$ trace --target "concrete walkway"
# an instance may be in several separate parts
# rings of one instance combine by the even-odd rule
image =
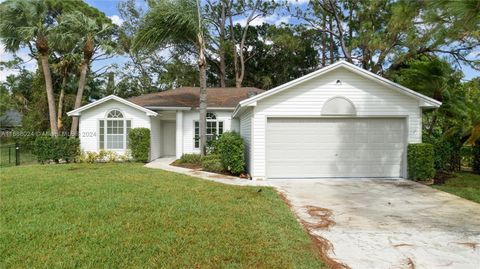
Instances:
[[[213,181],[225,184],[245,186],[270,186],[269,182],[263,181],[254,181],[237,177],[236,177],[214,173],[206,172],[199,169],[191,169],[170,165],[173,161],[177,160],[173,157],[168,157],[166,158],[160,158],[153,161],[145,165],[145,167],[152,168],[160,169],[164,170],[201,178],[206,180]]]

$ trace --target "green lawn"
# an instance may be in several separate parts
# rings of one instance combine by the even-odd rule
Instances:
[[[317,250],[293,215],[274,190],[269,188],[247,187],[229,186],[201,180],[191,177],[159,170],[144,168],[138,163],[100,164],[38,165],[1,168],[0,173],[1,220],[0,227],[0,267],[42,267],[46,268],[55,267],[119,268],[130,267],[202,268],[318,268],[323,266],[317,255]]]
[[[475,174],[468,172],[461,172],[456,174],[456,177],[448,179],[446,183],[442,185],[433,185],[434,188],[447,192],[451,193],[458,196],[480,203],[480,175]]]

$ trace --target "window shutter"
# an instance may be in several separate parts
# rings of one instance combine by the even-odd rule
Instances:
[[[104,120],[100,120],[99,123],[99,149],[104,149],[104,137],[105,131],[104,124]]]

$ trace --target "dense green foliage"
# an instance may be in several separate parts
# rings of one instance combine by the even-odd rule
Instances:
[[[54,267],[109,268],[138,268],[143,267],[168,268],[323,268],[316,249],[285,203],[280,198],[275,190],[263,187],[262,192],[258,192],[258,187],[228,186],[162,170],[145,168],[136,163],[116,164],[78,164],[1,168],[0,179],[0,213],[0,239],[1,267],[10,268]]]
[[[434,156],[435,170],[449,172],[460,171],[463,145],[470,145],[480,136],[480,110],[478,106],[480,102],[480,85],[478,79],[467,82],[461,82],[462,75],[444,60],[434,57],[427,57],[423,56],[406,62],[399,70],[390,72],[388,77],[405,86],[442,102],[442,106],[438,109],[424,111],[423,124],[423,141],[432,144],[435,152]]]
[[[429,144],[423,143],[417,144],[409,144],[407,149],[408,171],[408,178],[414,180],[425,180],[433,178],[435,172],[433,159],[434,153],[433,146]]]
[[[179,163],[182,164],[188,164],[201,165],[202,158],[200,154],[183,154],[179,160]]]
[[[146,162],[149,160],[150,148],[150,130],[147,128],[134,128],[129,131],[128,137],[129,141],[128,145],[131,150],[131,154],[134,160],[141,162]]]
[[[45,136],[37,137],[34,143],[34,152],[37,157],[39,162],[43,163],[51,161],[59,162],[61,160],[68,162],[74,161],[80,154],[80,140],[77,138],[69,138],[62,136],[55,137]]]
[[[472,168],[475,173],[480,174],[480,140],[477,140],[475,145],[473,146],[472,151]]]
[[[212,153],[202,157],[201,161],[202,169],[206,171],[220,173],[225,171],[225,169],[223,165],[221,160],[221,156],[218,154]]]
[[[447,180],[445,184],[439,185],[433,185],[434,188],[456,195],[475,202],[480,203],[480,175],[467,172],[458,172],[460,173],[455,173],[454,177]]]
[[[244,151],[244,145],[242,137],[238,133],[234,132],[224,132],[218,139],[215,143],[215,148],[214,152],[219,155],[222,164],[225,170],[228,171],[234,175],[237,175],[244,171],[245,166]]]

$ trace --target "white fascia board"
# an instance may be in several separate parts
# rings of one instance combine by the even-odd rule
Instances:
[[[157,113],[148,109],[133,103],[117,96],[113,95],[108,96],[91,103],[71,111],[67,112],[68,117],[69,116],[80,116],[82,111],[84,111],[110,100],[114,100],[134,108],[144,112],[149,116],[155,116],[158,114]]]
[[[191,108],[189,107],[176,107],[160,106],[146,106],[145,108],[153,110],[169,110],[173,111],[182,110],[182,111],[191,110]]]

